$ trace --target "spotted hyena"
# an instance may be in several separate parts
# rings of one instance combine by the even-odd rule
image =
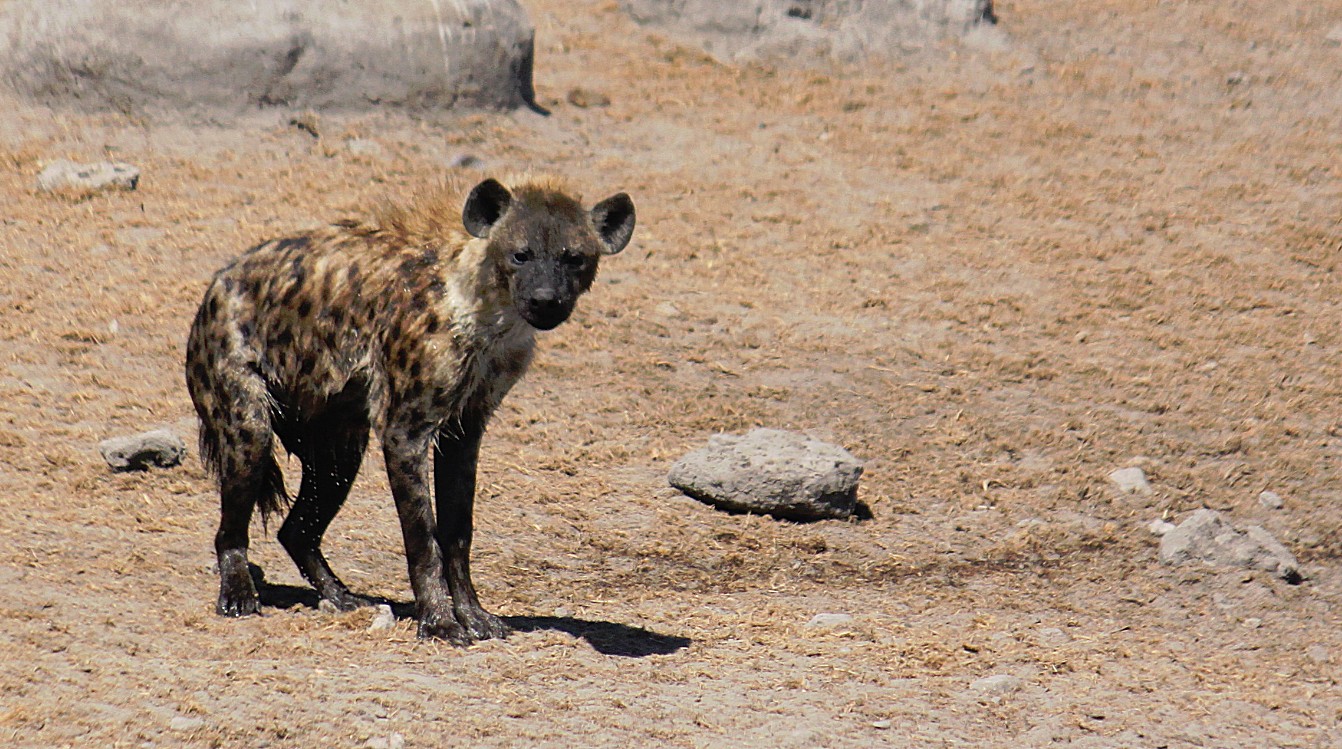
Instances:
[[[323,534],[345,500],[373,430],[379,436],[402,531],[421,635],[459,642],[506,636],[506,624],[480,607],[468,566],[478,448],[489,417],[532,361],[535,331],[552,329],[567,319],[596,276],[600,256],[619,253],[630,240],[636,222],[633,202],[621,192],[585,210],[571,192],[552,179],[522,178],[508,186],[489,178],[465,194],[448,186],[414,205],[386,208],[371,221],[350,221],[258,245],[217,273],[205,294],[189,335],[186,366],[188,388],[201,422],[202,459],[219,477],[222,517],[215,541],[221,579],[217,613],[235,617],[259,612],[259,599],[247,564],[248,530],[254,507],[265,517],[290,505],[275,453],[275,439],[302,464],[301,484],[277,537],[321,597],[346,610],[371,602],[351,592],[332,571],[320,549]]]

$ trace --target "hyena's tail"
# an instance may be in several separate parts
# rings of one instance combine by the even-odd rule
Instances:
[[[199,439],[200,455],[207,469],[218,478],[224,513],[240,521],[251,514],[253,508],[259,510],[264,524],[270,515],[282,513],[290,503],[282,472],[275,458],[273,422],[275,405],[261,377],[240,352],[230,350],[231,335],[209,333],[212,327],[204,306],[193,325],[187,347],[186,376],[189,391],[200,422]]]

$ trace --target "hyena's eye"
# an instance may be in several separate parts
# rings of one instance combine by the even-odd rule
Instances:
[[[511,253],[509,256],[509,260],[512,265],[516,267],[519,267],[531,261],[533,256],[530,251],[526,249],[522,249]]]
[[[584,254],[573,252],[565,252],[562,257],[563,263],[571,267],[578,268],[584,267],[588,262],[588,257]]]

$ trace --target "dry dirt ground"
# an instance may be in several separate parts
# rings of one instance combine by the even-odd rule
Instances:
[[[821,72],[725,65],[629,22],[612,2],[535,0],[538,93],[554,114],[320,117],[315,138],[274,111],[226,127],[42,112],[5,102],[0,182],[0,744],[15,746],[395,746],[958,747],[1342,747],[1342,385],[1342,48],[1327,37],[1342,21],[1342,2],[1001,1],[1005,43],[946,44],[883,66]],[[270,581],[263,616],[231,621],[213,615],[215,496],[194,454],[177,470],[112,475],[94,449],[99,439],[166,425],[195,440],[181,369],[187,325],[211,272],[247,245],[288,230],[343,216],[436,179],[459,154],[477,155],[487,171],[550,170],[570,176],[593,199],[624,189],[637,199],[641,224],[630,250],[610,261],[573,321],[544,338],[536,367],[495,418],[484,449],[474,568],[484,601],[522,630],[511,639],[463,648],[416,640],[412,620],[369,633],[370,612],[323,613],[272,536],[256,533],[253,558]],[[756,425],[799,429],[844,445],[868,461],[861,493],[874,519],[801,525],[717,512],[665,487],[668,464],[715,433]],[[1258,572],[1161,566],[1147,523],[1202,507],[1265,526],[1299,555],[1309,579],[1295,587]],[[355,590],[409,601],[400,536],[379,461],[373,456],[328,537],[331,561]],[[54,158],[127,160],[145,170],[138,191],[85,196],[39,194],[34,175]],[[1146,469],[1155,492],[1121,496],[1105,475],[1130,464]],[[1016,689],[978,690],[970,684],[988,675],[1017,676]],[[851,614],[848,626],[807,627],[815,613]],[[1284,510],[1259,506],[1265,488],[1285,497]]]

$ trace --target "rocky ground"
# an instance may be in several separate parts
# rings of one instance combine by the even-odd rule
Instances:
[[[1342,368],[1342,3],[998,2],[1002,31],[856,68],[808,69],[725,63],[632,23],[613,2],[535,0],[537,96],[551,114],[305,116],[269,110],[230,124],[49,112],[7,100],[0,139],[0,644],[0,742],[17,746],[503,746],[864,747],[868,746],[1327,747],[1342,745],[1342,532],[1339,528]],[[263,617],[216,618],[211,542],[218,502],[193,452],[179,468],[113,474],[97,451],[102,439],[164,427],[195,443],[181,368],[187,326],[210,274],[236,252],[265,237],[358,212],[456,170],[471,176],[522,169],[562,172],[596,198],[624,189],[637,200],[640,225],[630,250],[610,260],[573,321],[544,337],[537,364],[491,425],[482,460],[474,574],[483,599],[521,632],[466,649],[415,639],[413,620],[370,630],[377,611],[322,612],[270,532],[255,534],[252,556],[268,579]],[[840,445],[866,461],[859,497],[873,518],[800,524],[717,511],[666,486],[670,464],[714,435],[757,426],[798,430]],[[330,560],[354,589],[404,602],[410,597],[395,515],[375,452],[328,537]],[[1304,579],[1294,585],[1265,568],[1161,563],[1152,520],[1182,521],[1203,507],[1241,528],[1258,525],[1297,556]],[[135,191],[39,191],[38,172],[61,159],[128,162],[142,170]],[[1111,472],[1141,467],[1150,489],[1120,489]]]

